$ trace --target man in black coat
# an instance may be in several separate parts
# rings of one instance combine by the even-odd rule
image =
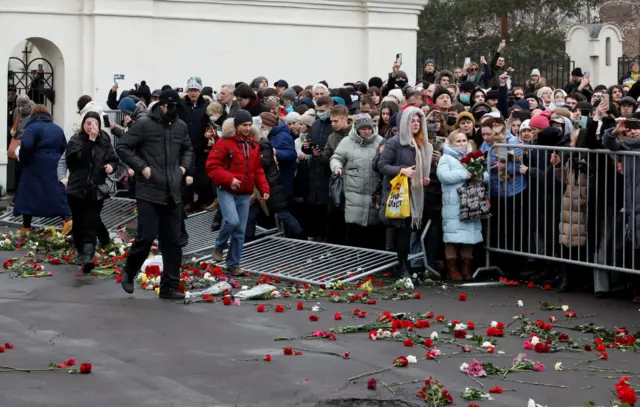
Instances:
[[[194,163],[195,171],[193,174],[194,181],[192,186],[186,188],[184,198],[185,204],[194,204],[194,193],[198,195],[198,203],[208,205],[213,201],[213,189],[210,181],[206,173],[205,164],[207,156],[206,151],[208,148],[208,139],[204,137],[209,122],[209,118],[206,113],[208,102],[202,97],[202,84],[200,78],[196,77],[191,77],[188,81],[186,86],[187,96],[181,100],[180,111],[180,119],[186,123],[188,128],[189,134],[195,157]]]
[[[194,155],[186,123],[179,119],[180,97],[174,89],[168,89],[162,92],[159,102],[153,106],[148,115],[135,122],[128,132],[119,141],[116,150],[121,160],[136,172],[136,191],[138,218],[138,232],[129,254],[126,265],[122,272],[122,287],[128,293],[133,293],[134,289],[133,281],[136,274],[147,257],[156,237],[162,242],[163,270],[160,288],[160,297],[166,299],[184,299],[184,294],[178,292],[179,274],[182,257],[181,238],[182,205],[181,188],[186,171],[191,167]]]

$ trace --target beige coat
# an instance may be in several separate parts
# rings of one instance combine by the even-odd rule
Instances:
[[[556,169],[556,178],[560,181],[564,183],[564,192],[561,205],[559,229],[559,240],[561,244],[567,247],[581,247],[586,244],[587,234],[587,221],[586,216],[588,181],[586,174],[576,171],[575,164],[571,159],[563,167]]]

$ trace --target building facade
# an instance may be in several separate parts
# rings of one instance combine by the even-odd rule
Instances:
[[[52,107],[55,121],[68,133],[77,117],[76,99],[86,93],[104,105],[115,74],[123,74],[126,79],[118,81],[121,89],[129,89],[144,79],[153,91],[163,85],[182,86],[191,75],[201,76],[204,86],[218,87],[222,84],[250,80],[258,76],[266,76],[271,83],[284,78],[291,84],[312,84],[325,79],[332,87],[348,81],[365,80],[373,76],[386,77],[398,53],[403,54],[403,68],[411,79],[415,76],[418,17],[427,0],[178,0],[0,0],[0,60],[7,61],[9,74],[0,76],[0,87],[6,89],[10,82],[27,93],[35,80],[45,91],[39,93],[41,100]],[[6,185],[7,133],[0,130],[0,185]],[[0,129],[6,129],[9,124],[4,113],[0,118]],[[6,99],[1,98],[0,109],[7,109]]]

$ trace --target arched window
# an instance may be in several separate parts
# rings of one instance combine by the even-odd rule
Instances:
[[[606,38],[605,47],[605,60],[606,66],[611,66],[611,38],[609,37]]]

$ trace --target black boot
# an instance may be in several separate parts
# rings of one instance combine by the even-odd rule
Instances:
[[[169,288],[163,289],[161,288],[159,295],[160,299],[179,300],[183,300],[185,299],[185,295],[177,290],[173,288]]]
[[[134,277],[133,273],[128,272],[126,268],[126,267],[121,270],[121,278],[122,276],[121,285],[123,289],[123,290],[129,294],[133,294],[134,290],[134,285],[133,283]]]
[[[85,258],[84,247],[80,247],[82,248],[76,248],[77,254],[75,261],[75,264],[78,265],[82,266],[86,261]]]
[[[410,278],[411,276],[409,273],[409,268],[406,260],[400,260],[394,272],[394,276],[397,280],[398,279]]]
[[[222,215],[220,210],[219,210],[215,213],[211,228],[213,232],[219,231],[221,229],[222,221]]]
[[[93,270],[95,266],[93,262],[93,258],[95,250],[95,246],[89,243],[85,243],[83,248],[83,252],[82,273],[89,274]]]
[[[558,281],[557,292],[561,293],[565,293],[569,291],[569,278],[568,273],[565,271],[560,273],[558,277]]]

